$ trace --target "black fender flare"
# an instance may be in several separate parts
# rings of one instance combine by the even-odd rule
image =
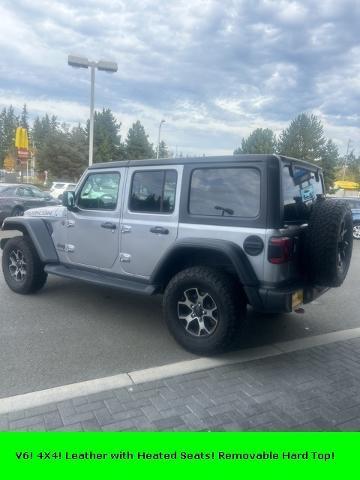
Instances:
[[[51,237],[51,234],[46,222],[42,218],[28,217],[9,217],[4,220],[2,227],[2,231],[11,230],[17,230],[29,236],[32,241],[41,261],[44,263],[58,263],[59,261],[55,247]],[[3,248],[7,240],[6,238],[1,240],[1,248]]]
[[[259,283],[258,279],[250,262],[246,254],[241,247],[233,242],[219,239],[197,238],[188,238],[178,240],[167,252],[157,265],[151,277],[150,282],[156,285],[160,285],[168,268],[169,264],[181,255],[186,255],[187,252],[196,250],[220,253],[224,255],[229,260],[233,266],[242,285],[250,287],[257,287]]]

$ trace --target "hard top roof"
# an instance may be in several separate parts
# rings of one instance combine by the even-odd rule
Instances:
[[[287,162],[295,162],[302,165],[321,170],[319,166],[300,159],[272,154],[243,154],[239,155],[215,156],[189,157],[183,157],[160,159],[128,160],[96,163],[89,167],[89,169],[108,168],[115,168],[127,166],[150,166],[181,165],[211,163],[222,163],[261,162],[275,160],[280,160]]]

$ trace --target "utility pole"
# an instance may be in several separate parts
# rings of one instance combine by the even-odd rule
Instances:
[[[347,145],[347,149],[345,159],[343,171],[343,177],[342,179],[344,182],[345,176],[347,165],[348,158],[350,145],[351,143],[351,139],[349,139]]]
[[[160,142],[161,128],[162,124],[166,122],[165,121],[163,118],[160,122],[159,127],[158,133],[158,137],[157,154],[157,159],[159,159]]]

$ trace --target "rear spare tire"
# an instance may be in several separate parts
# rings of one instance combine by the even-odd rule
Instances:
[[[306,248],[308,264],[308,269],[311,281],[316,285],[328,287],[336,287],[341,285],[345,279],[349,268],[352,252],[353,236],[353,227],[351,211],[347,203],[341,200],[323,199],[319,199],[314,205],[310,217],[308,226]]]

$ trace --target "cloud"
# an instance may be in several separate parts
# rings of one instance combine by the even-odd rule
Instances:
[[[358,28],[360,17],[358,0],[329,1],[251,0],[193,0],[129,2],[125,0],[36,0],[4,0],[0,7],[2,22],[0,76],[0,105],[4,106],[26,102],[32,114],[56,113],[61,121],[76,122],[87,118],[90,82],[88,71],[71,69],[67,65],[67,54],[74,53],[97,59],[104,58],[117,61],[119,72],[111,76],[98,71],[96,79],[96,106],[111,107],[123,124],[123,135],[130,124],[139,117],[154,142],[160,118],[167,118],[162,134],[168,144],[186,152],[209,153],[230,153],[254,127],[273,128],[277,133],[302,111],[317,112],[324,122],[326,135],[334,137],[344,151],[350,134],[356,147],[360,150],[359,118],[360,94],[359,66],[360,50]]]

